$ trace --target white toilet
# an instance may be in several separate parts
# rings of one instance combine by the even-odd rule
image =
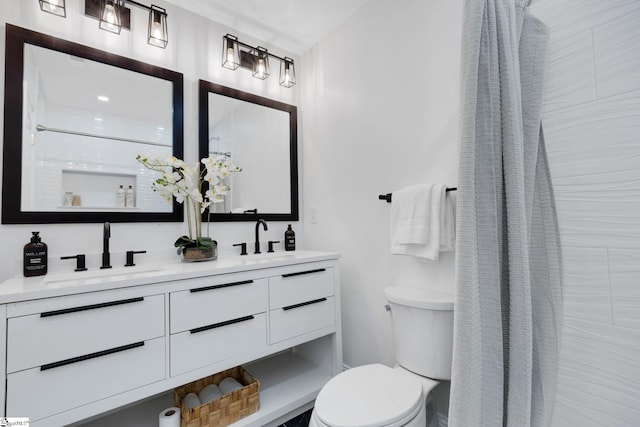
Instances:
[[[453,331],[453,295],[441,292],[401,287],[389,287],[384,290],[390,308],[397,366],[392,368],[379,364],[366,365],[350,369],[337,375],[326,384],[317,396],[309,427],[434,427],[438,425],[435,403],[431,391],[439,384],[439,380],[449,380],[451,376],[451,366]]]

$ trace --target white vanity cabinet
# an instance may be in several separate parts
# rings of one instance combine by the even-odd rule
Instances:
[[[269,321],[269,342],[272,344],[324,329],[333,330],[335,326],[334,272],[332,268],[319,268],[313,265],[302,268],[289,268],[279,275],[269,277]]]
[[[243,365],[260,383],[261,410],[238,421],[234,426],[274,426],[309,408],[323,385],[342,369],[338,256],[331,253],[297,251],[281,258],[239,257],[194,265],[177,263],[156,274],[97,280],[95,274],[83,282],[81,274],[68,281],[17,278],[0,285],[0,315],[6,319],[0,328],[0,342],[7,352],[0,352],[0,363],[6,382],[4,405],[7,417],[29,417],[32,426],[84,425],[83,421],[110,412],[106,419],[93,421],[98,425],[157,425],[158,410],[144,414],[145,401],[157,399],[166,402],[173,388],[238,365]],[[128,411],[136,408],[145,421],[132,422]]]
[[[124,295],[120,292],[102,292],[98,295],[78,295],[11,304],[7,310],[6,412],[10,416],[28,416],[32,422],[100,400],[127,390],[165,379],[164,295]]]
[[[247,353],[264,353],[267,346],[266,333],[267,323],[266,314],[268,302],[267,297],[267,279],[263,277],[257,278],[231,276],[194,279],[188,282],[189,289],[170,293],[170,305],[171,375],[176,375]]]

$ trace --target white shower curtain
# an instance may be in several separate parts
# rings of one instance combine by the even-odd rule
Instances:
[[[451,427],[545,426],[549,424],[555,398],[561,312],[561,274],[560,245],[556,214],[541,125],[541,101],[548,35],[545,26],[527,11],[528,0],[466,0],[463,41],[463,115],[458,194],[456,261],[456,287],[454,321],[454,346],[449,421]]]

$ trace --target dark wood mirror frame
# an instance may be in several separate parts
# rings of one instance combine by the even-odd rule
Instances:
[[[2,201],[2,224],[80,223],[119,222],[182,222],[184,215],[183,206],[173,200],[172,212],[86,212],[21,211],[22,172],[22,129],[24,54],[25,43],[50,49],[173,82],[173,109],[172,134],[173,153],[176,157],[183,158],[184,110],[183,75],[180,73],[40,33],[7,24],[6,31],[5,84],[3,163]]]
[[[220,222],[231,221],[255,221],[259,218],[271,221],[299,221],[298,194],[298,170],[297,147],[297,107],[267,98],[200,79],[199,86],[199,150],[200,158],[209,157],[209,107],[208,94],[213,93],[282,111],[289,114],[289,135],[290,193],[290,213],[272,213],[268,212],[248,213],[211,213],[211,220]]]

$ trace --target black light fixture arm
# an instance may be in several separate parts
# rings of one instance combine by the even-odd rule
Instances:
[[[267,50],[265,53],[269,56],[274,58],[282,62],[288,62],[293,63],[293,59],[289,58],[284,58],[276,55]],[[238,45],[253,51],[257,50],[258,48],[245,43],[238,40],[234,40]],[[231,34],[227,34],[228,37]]]

